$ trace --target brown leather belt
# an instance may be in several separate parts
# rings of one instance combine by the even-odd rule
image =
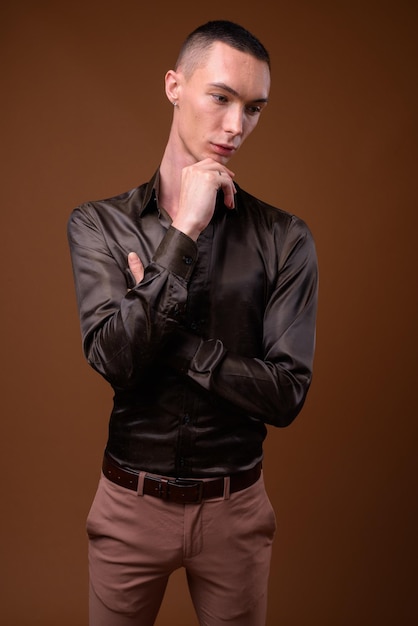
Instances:
[[[199,503],[203,500],[222,497],[224,493],[224,477],[207,480],[177,478],[173,479],[146,474],[144,479],[143,494],[152,496],[172,502],[184,504]],[[104,476],[114,483],[131,490],[138,491],[139,472],[122,468],[105,454],[102,469]],[[257,481],[261,473],[262,464],[260,462],[251,469],[229,475],[230,481],[229,492],[233,493],[248,488]]]

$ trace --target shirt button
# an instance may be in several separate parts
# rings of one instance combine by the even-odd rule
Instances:
[[[183,256],[183,261],[186,265],[190,265],[194,262],[193,261],[192,257],[188,256],[184,255],[186,256]]]

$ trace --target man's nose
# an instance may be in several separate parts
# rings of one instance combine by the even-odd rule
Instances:
[[[243,119],[244,115],[241,106],[231,106],[228,110],[225,116],[224,121],[224,128],[225,132],[229,133],[235,135],[233,136],[241,135],[243,131]]]

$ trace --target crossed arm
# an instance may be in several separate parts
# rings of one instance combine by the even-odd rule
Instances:
[[[175,310],[187,302],[187,280],[176,272],[176,258],[182,245],[194,245],[192,240],[213,214],[213,207],[205,199],[209,194],[207,189],[200,205],[199,215],[193,223],[187,215],[183,222],[181,209],[173,219],[173,224],[150,263],[144,268],[142,261],[135,252],[129,252],[127,262],[137,284],[126,294],[125,277],[101,240],[101,234],[90,217],[79,213],[73,222],[71,236],[85,353],[91,365],[115,387],[132,388],[139,384],[144,370],[157,354],[181,376],[185,376],[215,396],[232,403],[238,409],[265,422],[280,426],[288,425],[302,408],[310,384],[314,347],[317,284],[315,251],[312,239],[298,222],[294,222],[286,241],[280,282],[270,302],[265,317],[264,358],[247,357],[231,351],[217,338],[203,339],[183,328],[176,318]],[[211,185],[216,196],[221,176],[217,170],[206,169],[198,173],[204,176],[200,186]]]

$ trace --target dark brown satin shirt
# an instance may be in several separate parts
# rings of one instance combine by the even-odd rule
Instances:
[[[317,299],[317,262],[313,238],[303,220],[264,203],[237,187],[235,210],[226,209],[220,196],[212,220],[196,242],[171,226],[167,214],[157,207],[158,171],[150,182],[114,198],[84,204],[73,211],[68,228],[84,352],[89,363],[112,385],[115,395],[110,420],[107,450],[121,465],[169,476],[205,477],[222,475],[252,467],[261,457],[267,424],[286,427],[301,410],[311,381]],[[127,254],[135,250],[145,266],[144,279],[136,286],[127,265]]]

